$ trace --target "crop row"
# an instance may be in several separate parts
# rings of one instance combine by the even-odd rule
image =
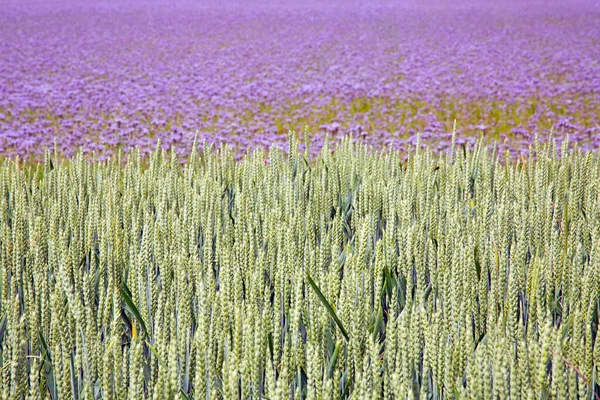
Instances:
[[[503,164],[503,156],[478,144],[472,152],[458,146],[439,157],[417,148],[405,162],[397,152],[375,152],[345,139],[333,154],[326,145],[312,164],[291,135],[288,154],[273,148],[266,160],[258,151],[238,162],[230,148],[193,150],[183,166],[174,151],[156,150],[146,164],[135,150],[123,166],[114,161],[89,163],[80,152],[74,159],[62,161],[46,150],[44,163],[24,166],[17,160],[5,160],[0,168],[0,395],[4,399],[172,399],[365,399],[592,399],[600,389],[600,343],[598,325],[600,290],[600,162],[598,155],[551,144],[531,146],[533,157]]]

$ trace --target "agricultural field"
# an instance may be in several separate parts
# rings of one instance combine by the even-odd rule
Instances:
[[[60,152],[70,157],[82,145],[85,154],[93,152],[106,159],[119,147],[126,152],[139,145],[143,156],[153,151],[159,137],[165,148],[175,147],[180,154],[188,156],[196,131],[201,142],[232,145],[240,155],[251,148],[275,145],[285,149],[288,131],[304,132],[306,126],[316,155],[327,134],[334,144],[348,134],[377,148],[405,149],[416,144],[416,133],[421,133],[421,141],[439,152],[448,149],[455,119],[459,142],[471,145],[480,134],[490,146],[497,139],[501,151],[507,148],[526,153],[537,132],[543,142],[552,130],[559,141],[568,134],[585,149],[598,149],[600,139],[600,2],[565,0],[511,2],[422,0],[368,1],[267,0],[246,2],[173,0],[90,1],[85,3],[73,0],[4,0],[0,23],[0,154],[42,159],[45,147],[52,147],[57,136]]]
[[[591,0],[496,2],[480,0],[251,1],[131,0],[126,1],[3,0],[0,17],[0,399],[371,400],[552,399],[600,400],[600,3]]]
[[[144,164],[137,150],[122,169],[118,161],[89,163],[81,152],[68,163],[47,151],[44,162],[25,167],[15,160],[0,167],[0,313],[0,393],[3,398],[160,399],[591,399],[600,390],[600,337],[597,324],[600,306],[600,161],[596,153],[568,152],[568,145],[535,147],[536,158],[514,164],[479,144],[472,153],[463,146],[437,158],[428,150],[411,152],[406,163],[398,152],[377,153],[345,140],[332,156],[327,145],[312,166],[291,135],[288,155],[276,148],[269,153],[270,165],[265,165],[263,151],[237,162],[231,148],[213,155],[210,146],[193,153],[182,168],[174,151],[158,150]]]

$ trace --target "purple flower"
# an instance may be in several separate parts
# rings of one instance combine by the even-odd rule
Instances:
[[[442,148],[451,141],[448,133],[455,118],[462,137],[484,133],[484,140],[500,136],[514,146],[527,146],[534,131],[546,136],[552,123],[557,139],[569,134],[586,143],[593,143],[599,131],[588,131],[599,107],[600,52],[592,41],[582,39],[598,29],[594,0],[582,0],[572,7],[556,1],[545,5],[543,13],[536,4],[501,3],[492,8],[463,0],[429,7],[418,3],[367,1],[358,6],[309,1],[256,2],[251,11],[211,0],[199,3],[187,2],[185,7],[161,7],[167,0],[156,0],[150,8],[146,2],[94,2],[81,6],[69,0],[57,0],[51,5],[42,2],[25,8],[12,1],[0,16],[0,33],[13,40],[0,57],[0,140],[6,153],[14,145],[14,154],[31,152],[47,143],[48,135],[57,136],[70,148],[89,145],[89,137],[102,140],[101,153],[119,145],[152,147],[159,137],[182,153],[189,147],[188,133],[203,130],[203,137],[244,151],[286,140],[280,131],[302,131],[307,123],[314,137],[326,133],[332,138],[354,133],[355,138],[379,148],[398,143],[385,139],[421,132],[423,142]],[[61,16],[67,13],[74,29],[65,29]],[[547,20],[560,20],[560,26],[548,24]]]

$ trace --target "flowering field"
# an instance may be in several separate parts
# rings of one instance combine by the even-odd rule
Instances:
[[[300,0],[243,2],[219,1],[114,0],[85,2],[70,0],[3,0],[0,21],[0,155],[42,158],[44,147],[52,147],[56,136],[61,153],[71,156],[78,146],[106,158],[119,146],[126,151],[139,144],[143,155],[150,153],[159,137],[166,148],[174,147],[186,156],[197,130],[201,141],[232,145],[240,155],[248,149],[273,144],[284,147],[288,130],[308,131],[316,155],[327,133],[334,143],[347,133],[376,147],[402,149],[415,144],[417,131],[422,133],[422,141],[441,151],[449,147],[453,123],[457,120],[458,142],[472,142],[482,133],[487,143],[497,139],[502,147],[524,152],[537,132],[543,142],[551,129],[559,141],[568,133],[587,150],[600,147],[600,1],[494,2],[466,0],[456,1],[312,1]]]
[[[183,169],[174,152],[156,151],[145,167],[137,151],[126,164],[86,162],[82,153],[67,163],[47,152],[44,163],[24,167],[14,160],[0,166],[0,394],[3,399],[292,399],[593,399],[600,391],[600,338],[597,321],[600,310],[600,159],[591,153],[568,152],[564,141],[558,158],[556,147],[536,148],[536,159],[501,164],[499,155],[477,145],[473,153],[462,148],[435,159],[429,151],[412,152],[406,164],[398,152],[376,154],[345,140],[333,157],[326,146],[312,167],[291,139],[289,157],[279,150],[270,151],[268,167],[261,152],[236,163],[231,149],[212,155],[210,147],[191,154]]]
[[[174,0],[2,0],[0,16],[0,399],[167,399],[220,400],[463,399],[600,400],[600,157],[600,114],[600,2],[588,0],[496,2],[481,0],[253,0],[249,2]]]

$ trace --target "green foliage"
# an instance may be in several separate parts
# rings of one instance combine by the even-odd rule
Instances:
[[[333,319],[343,335],[348,341],[348,334],[341,322],[337,316],[333,308],[330,304],[325,298],[319,288],[308,274],[306,278],[310,285],[317,295],[319,299],[325,307],[328,312]]]
[[[183,166],[173,153],[157,150],[146,162],[134,151],[126,162],[90,163],[80,154],[72,160],[61,160],[48,152],[44,164],[23,166],[16,160],[5,160],[0,167],[0,399],[40,398],[61,399],[323,399],[505,399],[592,399],[599,393],[600,361],[599,317],[600,301],[600,163],[596,154],[584,154],[564,143],[559,158],[554,143],[532,146],[530,157],[513,164],[480,145],[471,151],[461,147],[439,156],[417,148],[405,162],[399,153],[377,153],[346,138],[332,154],[326,146],[320,158],[309,164],[291,135],[288,155],[272,148],[267,164],[259,151],[236,163],[232,149],[194,151]]]

